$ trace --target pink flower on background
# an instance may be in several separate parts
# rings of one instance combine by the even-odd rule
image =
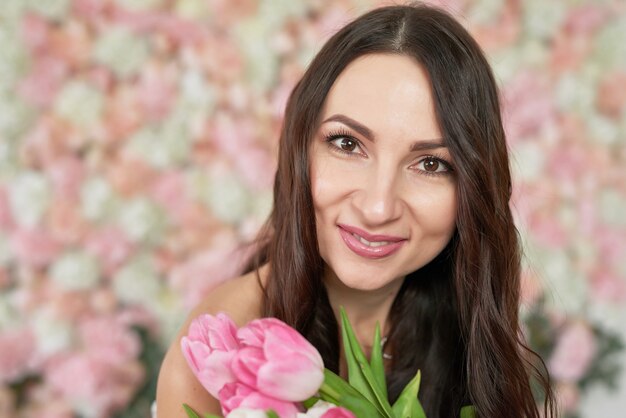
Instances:
[[[599,110],[604,114],[618,120],[626,106],[626,95],[623,91],[623,86],[626,85],[626,71],[622,70],[623,71],[610,71],[602,74],[596,97],[596,104]]]
[[[50,25],[44,18],[34,13],[29,13],[24,15],[21,22],[20,35],[21,39],[28,48],[34,51],[40,50],[45,46],[50,34]]]
[[[147,65],[141,73],[139,80],[137,99],[145,114],[148,120],[157,121],[167,116],[171,108],[176,95],[175,84],[175,73],[173,69],[154,64],[152,65]]]
[[[280,400],[267,396],[256,391],[244,384],[237,382],[225,384],[219,393],[219,398],[223,411],[225,415],[229,414],[232,410],[239,408],[244,408],[258,410],[264,410],[272,409],[282,418],[291,418],[296,416],[298,409],[294,403]]]
[[[575,382],[581,379],[589,367],[596,353],[596,343],[594,335],[589,326],[581,321],[577,321],[567,325],[558,338],[557,344],[551,357],[548,362],[548,368],[555,379],[566,382]]]
[[[162,172],[155,178],[150,188],[150,194],[151,198],[165,209],[170,219],[175,223],[180,224],[184,219],[186,214],[190,209],[193,203],[186,182],[185,174],[181,171],[169,170],[171,171]]]
[[[89,416],[105,417],[127,406],[135,392],[138,384],[142,382],[145,376],[143,368],[138,361],[113,364],[87,352],[83,353],[72,353],[62,358],[56,359],[47,366],[45,376],[48,383],[55,392],[70,401],[74,407],[88,408]]]
[[[19,83],[18,90],[20,96],[33,105],[41,107],[45,107],[52,104],[64,80],[68,73],[67,64],[58,58],[49,56],[44,56],[36,59],[29,74]]]
[[[605,267],[601,267],[591,275],[591,286],[595,299],[599,301],[605,301],[615,303],[619,303],[626,300],[626,280],[618,275],[618,274]]]
[[[51,165],[47,167],[46,174],[51,179],[55,194],[64,198],[75,199],[80,197],[81,187],[86,176],[86,170],[84,162],[78,158],[73,156],[65,156],[53,161]]]
[[[11,246],[14,255],[18,262],[33,267],[44,267],[53,261],[58,255],[62,249],[61,244],[57,241],[47,232],[41,229],[19,228],[11,235]]]
[[[249,186],[254,190],[269,190],[273,182],[275,171],[275,164],[274,159],[270,157],[269,152],[259,147],[248,147],[241,150],[234,156],[235,160],[235,164],[238,172],[246,183]]]
[[[555,123],[555,109],[554,100],[550,85],[546,77],[543,77],[538,73],[527,70],[520,72],[503,90],[504,102],[504,123],[507,137],[511,143],[529,136],[533,135],[549,124]]]
[[[9,383],[21,377],[28,369],[35,350],[35,339],[30,329],[23,328],[7,330],[0,333],[0,371],[0,384]]]
[[[173,289],[178,290],[182,290],[185,305],[190,307],[196,305],[202,298],[206,294],[219,284],[237,275],[240,270],[243,252],[237,250],[228,244],[224,243],[222,248],[212,248],[192,254],[188,259],[177,265],[172,268],[169,275],[169,282]],[[224,264],[224,260],[229,260],[229,263]]]
[[[95,230],[88,234],[84,244],[87,251],[98,259],[106,276],[110,276],[117,270],[119,266],[125,262],[135,249],[135,245],[130,240],[123,230],[115,226],[106,226]]]
[[[137,334],[117,319],[113,317],[97,317],[84,320],[80,323],[80,335],[85,349],[101,360],[113,364],[120,364],[134,359],[138,357],[141,349],[141,343]]]
[[[237,352],[232,364],[232,369],[237,379],[264,394],[278,399],[295,402],[302,401],[315,394],[321,385],[324,378],[323,374],[324,364],[318,351],[303,337],[296,331],[281,321],[274,318],[264,318],[253,321],[238,331],[237,335],[242,344],[242,348]]]
[[[187,336],[181,339],[181,348],[184,356],[189,366],[200,382],[214,398],[219,398],[219,392],[225,384],[235,382],[235,378],[231,370],[231,362],[240,345],[237,339],[237,329],[234,323],[227,315],[220,313],[215,316],[205,314],[195,319],[191,324]]]
[[[11,211],[9,200],[8,192],[6,188],[0,185],[0,229],[4,232],[8,232],[13,228],[14,224],[14,220]]]
[[[608,8],[602,6],[590,4],[584,4],[584,5],[572,8],[569,12],[564,25],[566,29],[571,35],[572,33],[588,36],[590,35],[604,24],[610,16]]]

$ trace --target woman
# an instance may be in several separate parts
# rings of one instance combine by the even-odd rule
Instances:
[[[345,375],[345,364],[339,348],[337,317],[339,306],[344,306],[363,346],[371,342],[376,322],[382,324],[389,391],[392,402],[419,367],[422,371],[421,401],[429,417],[456,417],[462,405],[474,404],[480,417],[540,417],[531,389],[531,378],[541,385],[545,394],[544,415],[554,415],[552,396],[542,361],[522,343],[518,319],[520,257],[518,239],[509,207],[511,184],[507,152],[494,77],[478,45],[455,20],[440,10],[418,5],[385,7],[371,11],[343,28],[320,51],[289,98],[280,143],[279,163],[274,186],[274,208],[259,240],[261,247],[247,274],[218,287],[190,316],[190,320],[202,313],[228,312],[240,326],[257,317],[274,316],[296,328],[318,348],[327,367]],[[166,356],[159,381],[158,408],[162,417],[181,416],[183,401],[200,411],[220,412],[218,402],[207,394],[190,372],[180,352],[179,336]]]

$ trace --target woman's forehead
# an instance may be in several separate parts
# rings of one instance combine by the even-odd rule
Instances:
[[[327,120],[335,115],[345,115],[363,124],[376,133],[389,131],[416,139],[423,138],[431,139],[441,137],[436,117],[430,82],[427,72],[413,58],[398,54],[369,54],[358,58],[348,65],[335,81],[326,98],[321,120]]]

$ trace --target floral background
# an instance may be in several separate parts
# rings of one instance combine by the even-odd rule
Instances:
[[[278,132],[287,95],[322,42],[353,16],[382,3],[372,0],[2,0],[0,7],[0,417],[147,417],[161,357],[188,310],[218,283],[236,274],[245,255],[240,245],[253,237],[269,211]],[[626,360],[622,342],[626,339],[626,103],[626,3],[622,0],[453,0],[436,2],[454,13],[479,41],[490,58],[500,84],[515,174],[514,208],[525,247],[523,302],[524,327],[533,347],[543,354],[555,379],[562,407],[568,417],[618,417],[626,408],[626,377],[619,370]]]

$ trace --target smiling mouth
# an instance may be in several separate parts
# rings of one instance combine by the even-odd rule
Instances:
[[[369,241],[355,233],[351,233],[351,235],[355,237],[357,239],[362,243],[370,247],[379,247],[385,245],[387,245],[391,243],[391,241]]]
[[[338,224],[338,229],[345,245],[354,253],[362,257],[370,259],[377,259],[384,258],[393,254],[400,250],[407,241],[407,239],[395,236],[385,235],[373,235],[354,226]]]

